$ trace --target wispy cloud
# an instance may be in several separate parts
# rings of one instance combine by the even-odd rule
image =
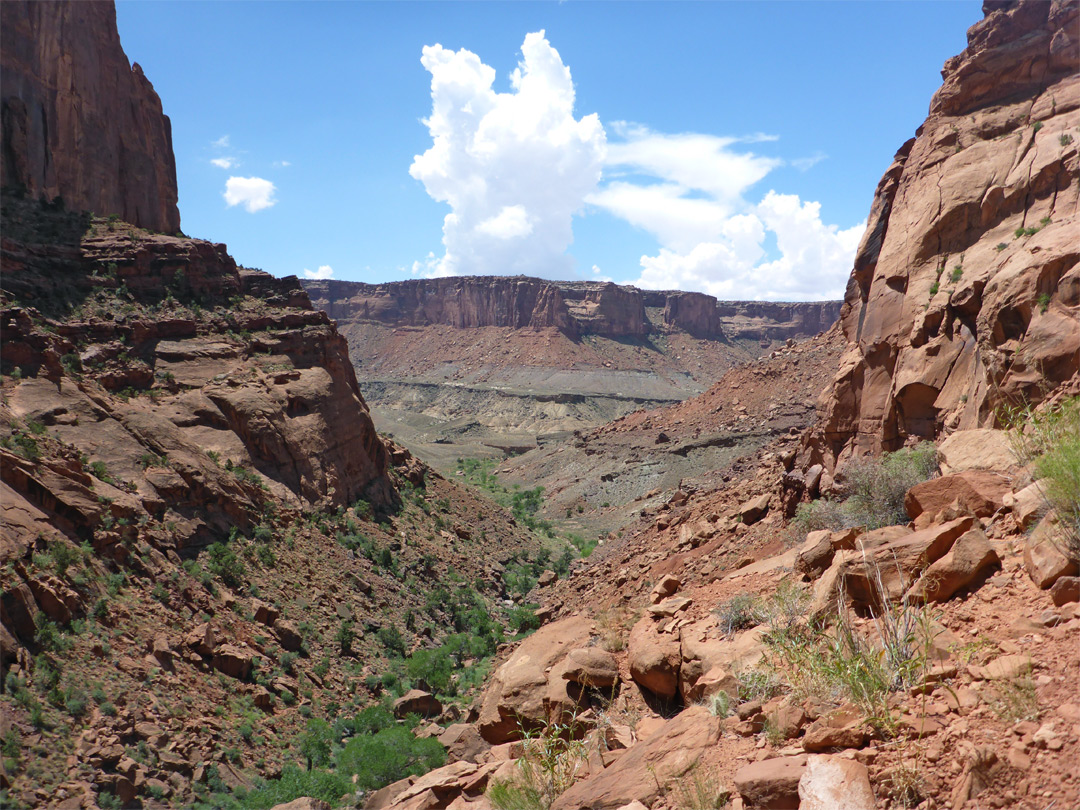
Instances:
[[[211,147],[222,149],[226,149],[230,147],[230,136],[227,134],[211,142]]]
[[[220,157],[218,158],[211,159],[211,164],[219,168],[227,170],[232,168],[238,164],[237,160],[232,157]]]
[[[226,183],[226,189],[223,196],[228,206],[242,205],[250,213],[255,213],[261,210],[271,207],[277,203],[275,196],[276,188],[271,181],[257,177],[244,177],[230,176]]]
[[[274,161],[272,165],[275,168],[286,168],[292,165],[290,161],[284,160],[280,160],[278,161]]]

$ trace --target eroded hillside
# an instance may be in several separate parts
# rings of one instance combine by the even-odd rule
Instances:
[[[551,282],[528,278],[464,277],[373,285],[334,281],[304,281],[315,304],[330,313],[349,342],[351,358],[365,380],[365,392],[380,423],[430,462],[448,471],[457,457],[498,457],[503,451],[520,452],[536,446],[538,439],[560,440],[575,430],[594,428],[639,409],[673,404],[704,391],[727,369],[760,356],[787,340],[812,336],[830,327],[840,311],[837,303],[722,302],[701,293],[655,292],[596,282]]]

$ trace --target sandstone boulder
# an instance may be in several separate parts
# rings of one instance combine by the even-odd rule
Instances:
[[[211,626],[207,623],[202,623],[194,628],[185,635],[184,640],[185,645],[201,655],[206,656],[212,655],[217,645],[216,636]]]
[[[1076,563],[1068,558],[1064,552],[1065,544],[1064,534],[1057,522],[1056,515],[1051,512],[1045,516],[1025,542],[1023,556],[1024,566],[1032,580],[1038,587],[1045,589],[1050,588],[1061,576],[1075,576],[1078,572]]]
[[[799,784],[807,766],[807,755],[785,757],[777,757],[748,764],[739,768],[734,777],[734,785],[748,808],[767,810],[798,810],[800,805]]]
[[[1076,602],[1080,601],[1080,577],[1072,576],[1063,576],[1058,578],[1050,589],[1051,598],[1055,605],[1059,607],[1072,602]]]
[[[1041,482],[1035,481],[1017,492],[1007,494],[1004,498],[1004,505],[1010,509],[1018,526],[1025,531],[1032,527],[1046,512],[1048,508],[1045,493],[1045,485]]]
[[[449,761],[465,760],[471,762],[477,762],[480,757],[492,747],[482,738],[474,725],[462,723],[454,723],[438,734],[438,740],[446,748]]]
[[[667,722],[646,739],[635,744],[611,765],[573,786],[554,802],[551,810],[614,810],[635,801],[651,806],[664,786],[674,784],[691,769],[703,753],[716,745],[720,735],[720,722],[702,706],[688,708]]]
[[[746,525],[751,525],[759,521],[768,512],[770,501],[770,495],[764,494],[748,501],[742,504],[738,510],[738,514],[742,522]]]
[[[972,529],[956,540],[949,552],[928,566],[919,579],[907,593],[910,598],[919,602],[945,601],[963,588],[975,583],[1000,566],[1000,557],[991,547],[988,539],[981,529]]]
[[[875,810],[876,802],[866,767],[857,761],[829,755],[811,755],[808,759],[806,768],[798,783],[799,810]]]
[[[854,552],[852,557],[847,558],[840,573],[849,595],[856,604],[874,605],[885,599],[892,601],[900,599],[907,590],[930,565],[945,555],[952,548],[954,541],[974,526],[974,518],[964,517],[941,525],[935,525],[921,531],[901,535],[898,539],[884,542],[867,548],[864,543],[873,542],[876,532],[871,532],[859,539],[858,544],[863,547],[862,553]]]
[[[1007,431],[991,429],[959,430],[946,438],[938,447],[939,461],[942,474],[946,476],[970,470],[989,470],[1004,471],[1016,466],[1017,462]]]
[[[678,693],[681,658],[679,635],[665,632],[661,623],[648,616],[638,621],[632,629],[628,640],[627,651],[631,677],[643,688],[664,699],[671,699]]]
[[[681,584],[679,579],[676,575],[668,573],[655,585],[650,594],[650,604],[657,604],[675,594],[678,590]]]
[[[815,579],[828,569],[832,562],[833,556],[835,550],[831,542],[832,532],[825,529],[808,533],[803,544],[795,558],[795,572],[810,579]]]
[[[559,620],[543,627],[520,643],[509,659],[496,670],[481,700],[477,725],[483,739],[493,744],[508,742],[516,738],[522,726],[533,728],[543,725],[550,720],[549,673],[555,664],[562,661],[570,650],[587,646],[593,627],[592,622],[582,617],[575,616]],[[560,680],[559,686],[565,694],[565,681]]]
[[[587,687],[598,687],[605,688],[614,686],[618,679],[618,662],[611,653],[596,647],[586,647],[571,650],[567,655],[568,667],[562,673],[562,678]]]
[[[303,644],[303,639],[296,624],[287,620],[277,619],[273,626],[274,631],[283,649],[287,651],[294,652],[299,651]]]
[[[331,805],[323,800],[309,797],[301,797],[290,802],[273,806],[272,810],[331,810]]]
[[[246,680],[250,675],[253,665],[253,654],[251,650],[237,645],[227,644],[222,644],[214,650],[212,662],[213,667],[227,676],[241,680]]]
[[[441,703],[432,693],[416,689],[412,689],[393,702],[393,712],[395,717],[403,718],[411,714],[415,714],[425,718],[439,716],[443,708]]]
[[[1011,489],[1011,480],[1001,472],[990,470],[970,470],[963,472],[928,480],[911,488],[905,495],[904,504],[908,517],[914,520],[923,513],[933,516],[955,503],[963,513],[979,517],[987,517],[994,514],[1003,504],[1003,498]]]

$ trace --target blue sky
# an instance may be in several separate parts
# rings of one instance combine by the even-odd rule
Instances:
[[[923,120],[945,59],[963,50],[966,29],[981,17],[979,2],[467,2],[119,2],[116,16],[127,57],[142,64],[172,121],[184,232],[226,244],[238,262],[280,275],[313,273],[368,283],[450,273],[532,274],[556,278],[604,278],[651,287],[697,289],[726,298],[809,300],[841,295],[876,184],[897,149]]]

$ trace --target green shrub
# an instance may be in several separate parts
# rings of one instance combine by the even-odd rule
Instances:
[[[885,526],[906,523],[908,519],[903,504],[905,493],[913,486],[932,477],[937,468],[937,452],[933,442],[924,442],[912,448],[906,448],[878,457],[867,457],[853,462],[846,471],[849,495],[842,506],[848,525],[863,526],[871,530]]]
[[[539,628],[541,623],[539,618],[535,614],[539,606],[535,604],[527,604],[525,605],[516,606],[508,611],[508,621],[514,633],[519,634],[531,632]]]
[[[738,631],[755,627],[763,621],[763,612],[758,598],[755,594],[747,593],[740,593],[728,600],[713,612],[718,618],[720,632],[729,637],[733,635]]]
[[[224,582],[232,587],[239,587],[246,573],[243,564],[231,547],[221,542],[210,544],[206,551],[208,559],[207,568],[212,574],[221,578]]]
[[[1042,493],[1048,504],[1056,512],[1064,537],[1061,550],[1073,561],[1080,562],[1080,397],[1072,397],[1056,406],[1039,411],[1029,407],[1015,409],[1003,418],[1009,428],[1014,452],[1021,464],[1032,464],[1036,478],[1041,482]]]
[[[417,739],[407,728],[396,726],[381,729],[374,734],[355,737],[348,742],[337,758],[337,773],[351,779],[355,774],[357,787],[366,790],[375,790],[411,775],[421,775],[444,764],[446,756],[444,747],[435,738]]]

